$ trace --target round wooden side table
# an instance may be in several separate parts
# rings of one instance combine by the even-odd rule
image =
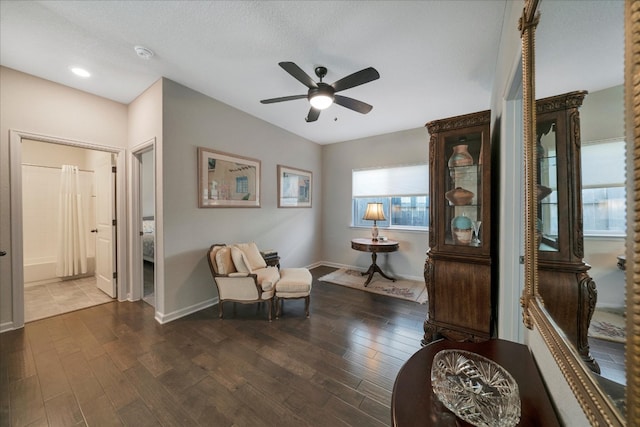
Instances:
[[[396,279],[386,275],[376,263],[377,259],[377,253],[385,253],[397,251],[399,247],[399,242],[391,240],[381,241],[373,241],[372,239],[360,238],[354,238],[351,242],[351,248],[359,251],[372,253],[372,263],[367,272],[360,273],[363,275],[369,275],[364,285],[366,287],[370,282],[375,272],[377,272],[385,278],[394,282],[396,281]]]
[[[479,343],[457,342],[445,340],[436,341],[420,349],[406,362],[397,375],[393,389],[391,406],[392,418],[392,426],[397,427],[461,427],[472,426],[458,418],[439,401],[433,391],[431,381],[431,369],[434,356],[441,350],[450,349],[459,349],[473,352],[495,361],[508,371],[518,383],[521,403],[521,415],[518,427],[560,426],[560,424],[539,372],[528,347],[524,345],[500,339],[493,339]]]

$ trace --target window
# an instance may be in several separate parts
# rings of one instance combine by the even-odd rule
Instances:
[[[249,192],[248,183],[248,177],[246,176],[238,176],[240,177],[236,177],[236,193],[247,193]]]
[[[372,221],[362,220],[368,203],[375,202],[383,203],[383,207],[386,220],[376,222],[379,228],[428,230],[429,199],[428,194],[428,168],[427,164],[383,168],[354,170],[352,174],[352,225],[358,227],[372,227]]]
[[[620,140],[607,140],[582,144],[582,192],[583,214],[583,227],[585,235],[593,235],[622,236],[626,235],[626,210],[625,169],[625,142]]]

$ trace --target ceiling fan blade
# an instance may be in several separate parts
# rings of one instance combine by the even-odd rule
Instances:
[[[299,67],[293,62],[280,62],[279,64],[282,68],[299,81],[303,84],[309,88],[316,88],[317,86],[316,82],[307,74]]]
[[[317,120],[320,114],[321,110],[317,109],[316,109],[312,107],[309,111],[309,112],[306,118],[305,119],[306,122],[313,122]]]
[[[341,79],[330,85],[334,88],[336,92],[344,90],[364,84],[375,80],[380,77],[379,73],[374,68],[370,67],[357,72],[356,72]]]
[[[262,100],[260,102],[264,104],[267,104],[280,102],[294,100],[298,99],[307,98],[307,95],[292,95],[294,96],[289,96],[274,98]]]
[[[361,101],[351,98],[339,95],[334,95],[334,101],[335,103],[344,107],[360,113],[362,114],[366,114],[371,111],[373,107],[370,105]]]

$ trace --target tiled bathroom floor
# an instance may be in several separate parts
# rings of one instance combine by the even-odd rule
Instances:
[[[114,300],[101,291],[96,286],[96,281],[95,277],[86,277],[86,278],[34,285],[26,285],[24,289],[25,322],[29,322],[56,315],[113,301]]]

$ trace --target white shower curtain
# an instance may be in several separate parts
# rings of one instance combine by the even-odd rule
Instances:
[[[66,277],[87,273],[87,259],[86,236],[85,220],[83,212],[83,203],[79,179],[79,170],[77,166],[63,165],[61,174],[59,202],[58,251],[56,273],[57,277]]]

